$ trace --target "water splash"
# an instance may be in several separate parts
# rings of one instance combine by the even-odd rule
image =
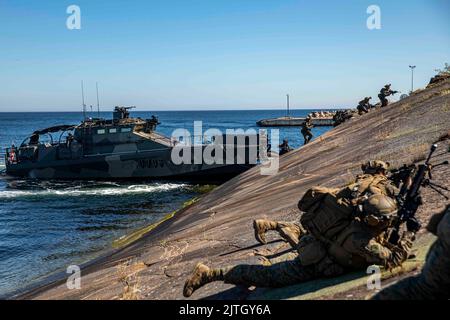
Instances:
[[[23,197],[67,197],[94,196],[115,196],[120,195],[153,193],[179,190],[188,186],[186,184],[178,183],[155,183],[153,184],[139,184],[124,186],[111,184],[111,186],[105,186],[101,187],[97,186],[72,186],[64,188],[53,188],[20,190],[13,188],[13,190],[9,190],[9,188],[0,192],[0,199],[7,199]]]

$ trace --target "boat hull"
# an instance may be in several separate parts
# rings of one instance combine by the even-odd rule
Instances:
[[[228,179],[247,170],[254,165],[247,162],[242,164],[237,163],[231,164],[207,164],[203,162],[198,164],[181,164],[177,165],[173,163],[168,152],[144,152],[140,153],[132,153],[116,155],[88,156],[79,159],[67,160],[56,160],[44,163],[40,162],[24,162],[8,165],[6,169],[7,176],[22,177],[37,179],[136,179],[165,179],[188,180],[208,180],[208,181]]]

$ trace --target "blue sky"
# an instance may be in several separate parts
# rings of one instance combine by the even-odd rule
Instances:
[[[409,64],[416,64],[415,86],[424,86],[437,68],[450,61],[450,0],[372,1],[227,0],[101,1],[97,0],[45,1],[0,0],[0,111],[67,111],[80,109],[80,81],[84,79],[87,104],[95,104],[95,81],[99,82],[102,106],[105,111],[118,104],[135,105],[141,110],[238,109],[283,108],[285,104],[285,94],[290,92],[292,108],[354,106],[360,98],[370,94],[375,98],[381,86],[388,82],[396,89],[406,92],[410,89]],[[66,25],[66,7],[76,3],[81,9],[81,30],[67,30]],[[381,30],[368,30],[366,8],[373,3],[381,8]]]

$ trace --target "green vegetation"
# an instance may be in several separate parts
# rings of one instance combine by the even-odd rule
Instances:
[[[208,193],[213,190],[218,186],[216,185],[207,184],[205,185],[197,185],[192,188],[193,191],[200,194],[204,194]]]
[[[181,207],[181,208],[174,211],[168,214],[156,223],[149,225],[135,231],[130,234],[121,237],[113,241],[112,246],[114,248],[119,248],[129,244],[141,238],[162,223],[174,217],[176,213],[177,213],[182,209],[184,209],[192,205],[199,200],[198,196],[184,202]]]
[[[174,217],[176,213],[177,213],[182,209],[184,209],[192,205],[199,200],[199,197],[195,197],[186,201],[182,204],[181,208],[174,211],[168,214],[156,223],[146,226],[135,231],[127,235],[123,236],[118,239],[114,240],[112,244],[113,248],[119,248],[129,244],[141,238],[162,223]],[[215,189],[218,185],[205,184],[207,185],[197,185],[192,188],[193,192],[200,194],[205,194]]]

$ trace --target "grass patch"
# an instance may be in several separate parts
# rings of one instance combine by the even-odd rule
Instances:
[[[183,209],[192,205],[199,200],[198,196],[184,202],[180,209],[178,209],[170,213],[165,216],[160,220],[150,225],[144,227],[135,231],[130,234],[121,237],[113,241],[112,246],[114,248],[119,248],[129,244],[141,238],[162,223],[174,217],[176,213]]]
[[[122,263],[117,266],[117,274],[119,282],[124,285],[122,292],[119,296],[119,300],[139,300],[141,291],[140,288],[140,279],[137,275],[141,270],[145,269],[145,265],[141,262],[137,263],[133,263],[129,260]]]
[[[196,192],[194,193],[204,194],[208,193],[215,189],[218,186],[216,185],[207,184],[205,185],[197,185],[192,188],[192,191]]]

